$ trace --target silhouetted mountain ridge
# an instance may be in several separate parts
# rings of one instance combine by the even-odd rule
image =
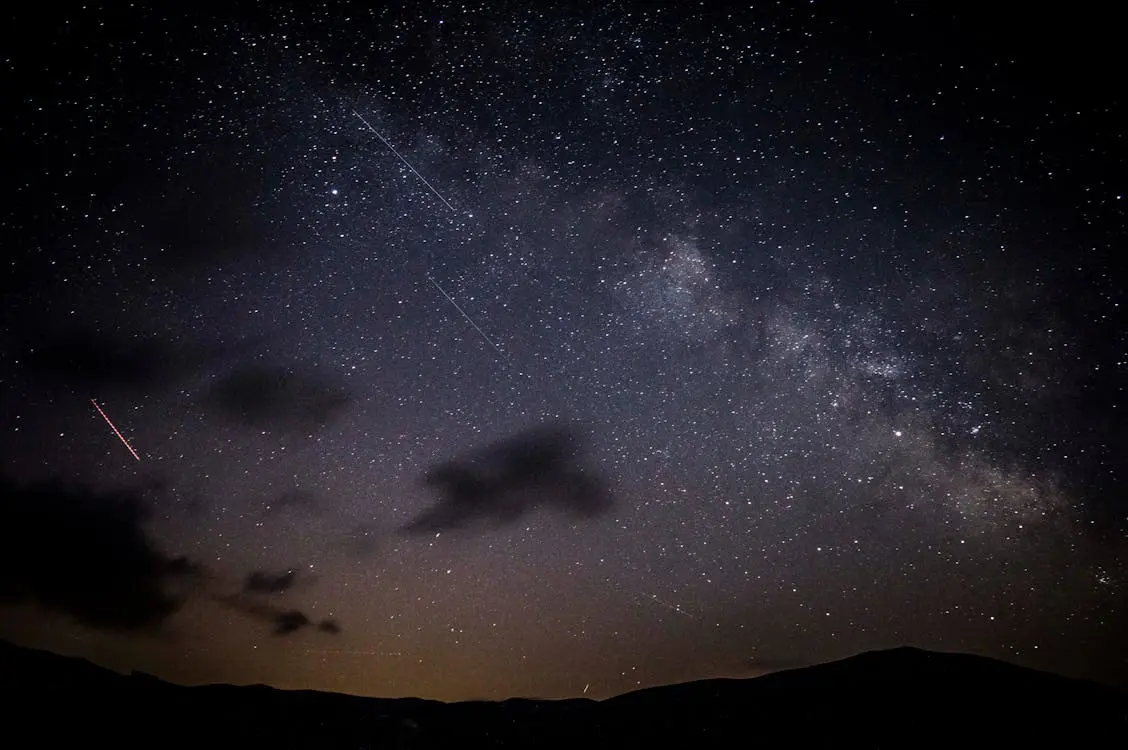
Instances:
[[[9,732],[25,732],[43,747],[108,739],[117,747],[176,747],[225,746],[282,748],[593,747],[745,747],[773,739],[808,746],[864,742],[871,747],[938,747],[967,741],[1046,746],[1117,745],[1128,733],[1128,697],[1117,690],[972,655],[937,653],[911,648],[865,653],[835,662],[747,679],[714,679],[643,689],[601,701],[574,699],[556,701],[519,699],[449,703],[413,698],[381,699],[303,690],[289,691],[263,686],[179,686],[140,672],[125,676],[81,660],[0,643],[0,672],[6,684]]]
[[[778,671],[756,678],[715,678],[641,689],[607,700],[619,702],[654,700],[662,696],[684,696],[726,691],[735,694],[757,694],[796,689],[840,690],[858,688],[902,687],[908,681],[925,682],[928,690],[955,686],[944,684],[950,681],[964,682],[974,675],[980,680],[990,678],[993,682],[1007,680],[1017,683],[1036,683],[1037,689],[1045,689],[1051,685],[1082,691],[1087,689],[1103,692],[1110,688],[1082,680],[1076,680],[994,659],[969,654],[934,652],[914,647],[906,646],[885,650],[862,653],[833,662]]]

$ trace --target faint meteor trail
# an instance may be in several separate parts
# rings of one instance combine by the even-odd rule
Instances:
[[[671,604],[659,598],[653,594],[645,593],[644,596],[656,603],[674,612],[696,621],[697,617],[686,611],[676,604]]]
[[[370,131],[445,205],[452,213],[457,214],[457,210],[438,192],[436,188],[403,157],[388,140],[381,135],[355,108],[352,112],[364,125]],[[500,348],[470,317],[466,312],[438,283],[435,279],[428,274],[427,278],[440,292],[460,313],[463,317],[479,334],[489,344],[503,357],[504,353]]]
[[[438,283],[432,276],[427,275],[427,278],[462,315],[466,321],[470,323],[486,342],[490,344],[498,353],[504,356],[504,354],[498,345],[491,340],[485,333],[470,317],[463,309]]]
[[[400,160],[403,164],[409,168],[444,205],[453,212],[457,214],[457,210],[432,186],[430,182],[419,173],[394,147],[390,142],[386,139],[362,116],[356,110],[352,110],[353,114]]]
[[[141,462],[141,458],[116,427],[110,419],[93,398],[91,402],[113,431],[137,461]]]

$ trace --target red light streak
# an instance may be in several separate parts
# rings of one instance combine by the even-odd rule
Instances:
[[[137,461],[141,462],[141,458],[116,427],[110,419],[93,398],[91,402],[113,431]]]

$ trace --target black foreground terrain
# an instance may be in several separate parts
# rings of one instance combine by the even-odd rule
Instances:
[[[1001,743],[1008,747],[1124,747],[1128,733],[1128,696],[1112,688],[1051,675],[976,656],[936,653],[909,648],[863,654],[837,662],[750,679],[710,680],[646,689],[604,700],[468,702],[451,704],[417,699],[378,699],[309,691],[285,691],[263,686],[177,686],[140,673],[124,676],[84,661],[0,643],[0,663],[8,741],[22,737],[13,747],[210,748],[570,748],[752,748],[785,741],[792,747],[864,746],[870,748],[975,747]]]

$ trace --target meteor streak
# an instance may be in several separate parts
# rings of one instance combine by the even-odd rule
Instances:
[[[110,419],[93,398],[91,402],[99,413],[117,436],[137,461],[140,462],[141,458],[116,427]]]
[[[382,135],[356,110],[351,111],[363,124],[369,130],[453,213],[457,214],[457,211],[418,170],[400,154],[390,142]],[[500,348],[470,317],[466,312],[439,284],[435,279],[428,274],[427,278],[440,292],[459,312],[462,316],[479,334],[484,340],[500,354],[505,356]]]
[[[456,209],[402,156],[387,139],[386,139],[362,116],[353,109],[353,114],[396,156],[412,173],[416,175],[437,198],[453,213],[457,213]]]
[[[665,601],[653,594],[648,593],[644,593],[643,596],[664,607],[676,613],[696,621],[697,617],[683,609],[679,604],[672,604]]]
[[[481,336],[487,342],[500,354],[504,356],[504,354],[497,344],[492,341],[485,333],[469,316],[463,309],[438,283],[434,278],[429,275],[426,277],[462,315]]]

